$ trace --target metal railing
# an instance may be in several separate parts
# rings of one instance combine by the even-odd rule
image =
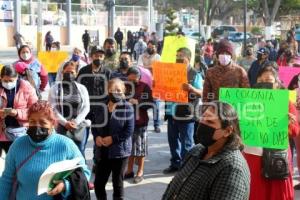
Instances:
[[[100,26],[107,25],[108,17],[107,13],[106,8],[103,4],[75,4],[71,4],[72,14],[72,24],[76,25],[93,26]],[[141,26],[147,24],[147,7],[139,6],[116,6],[116,11],[115,22],[117,26]],[[66,3],[50,3],[42,2],[43,16],[43,25],[53,25],[66,26],[67,20]],[[21,21],[22,25],[36,25],[37,21],[37,14],[38,2],[31,2],[27,0],[22,0],[21,3],[22,10],[22,14]]]

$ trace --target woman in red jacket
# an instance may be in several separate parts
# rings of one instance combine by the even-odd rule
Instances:
[[[292,165],[292,158],[290,148],[289,146],[288,151],[288,162],[289,174],[288,178],[284,179],[267,179],[262,175],[263,163],[262,154],[263,156],[263,148],[246,146],[244,152],[245,157],[248,163],[251,175],[250,194],[249,200],[294,200],[294,194],[292,174],[293,174]],[[267,66],[260,71],[258,75],[257,82],[258,84],[263,83],[268,83],[273,85],[273,89],[278,89],[282,88],[276,71],[273,67]],[[289,120],[288,133],[289,137],[294,137],[298,135],[299,129],[297,120],[298,116],[296,109],[294,104],[289,103]]]

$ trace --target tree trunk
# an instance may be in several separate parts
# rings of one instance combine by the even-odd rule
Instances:
[[[270,40],[273,33],[273,28],[272,26],[275,19],[278,11],[281,4],[281,0],[276,0],[272,9],[272,13],[270,13],[270,10],[268,6],[268,2],[267,0],[263,0],[264,15],[264,19],[266,27],[265,32],[265,38],[266,40]]]

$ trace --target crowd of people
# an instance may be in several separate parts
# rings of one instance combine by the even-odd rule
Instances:
[[[123,33],[118,29],[114,38],[107,38],[102,46],[88,47],[89,38],[87,30],[83,36],[84,50],[75,47],[71,56],[59,69],[56,75],[56,80],[52,81],[46,101],[41,94],[49,83],[47,71],[34,56],[29,46],[23,45],[18,48],[19,59],[14,63],[2,67],[0,75],[1,79],[0,92],[1,101],[0,118],[1,123],[0,146],[7,154],[5,168],[0,180],[0,196],[2,200],[13,199],[89,199],[89,190],[94,188],[97,199],[107,200],[105,187],[112,173],[113,199],[124,199],[124,179],[132,179],[136,185],[144,180],[145,159],[148,154],[148,138],[149,110],[153,110],[153,123],[155,133],[161,133],[161,100],[154,98],[152,93],[153,85],[152,64],[160,59],[159,45],[155,33],[148,34],[146,30],[127,34],[127,51],[123,51]],[[161,171],[165,174],[176,174],[164,193],[162,199],[185,199],[290,200],[294,199],[292,160],[293,147],[286,150],[288,175],[274,179],[263,175],[263,162],[265,149],[244,145],[240,136],[238,114],[231,105],[219,101],[219,88],[255,88],[280,89],[284,88],[278,77],[278,66],[297,66],[298,47],[291,30],[286,41],[268,41],[255,52],[253,44],[245,47],[245,57],[237,58],[232,43],[225,39],[216,43],[210,38],[205,45],[196,51],[195,64],[192,66],[192,50],[185,47],[178,49],[176,53],[176,63],[181,63],[186,66],[188,82],[183,84],[182,89],[188,93],[188,103],[165,102],[165,120],[167,124],[167,134],[171,157],[169,166]],[[50,164],[60,161],[73,159],[80,157],[81,170],[75,172],[78,178],[66,178],[55,183],[55,188],[38,197],[36,190],[40,176]],[[296,150],[300,152],[299,142],[298,105],[289,103],[289,122],[288,133],[291,143],[294,141]],[[88,169],[85,160],[85,150],[90,133],[93,138],[93,169]],[[94,183],[90,183],[91,170],[95,175]],[[292,89],[299,90],[298,81]],[[135,163],[139,168],[134,172]],[[85,57],[85,52],[89,52],[89,57]],[[133,59],[138,62],[135,66]],[[197,112],[201,112],[200,119]]]

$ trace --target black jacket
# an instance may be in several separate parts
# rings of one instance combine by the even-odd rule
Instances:
[[[102,67],[101,68],[98,73],[93,73],[92,68],[92,64],[91,64],[82,68],[79,72],[77,79],[78,82],[84,85],[87,89],[89,94],[90,100],[90,112],[87,117],[87,118],[91,120],[93,124],[99,124],[103,123],[104,118],[103,117],[103,107],[106,107],[107,100],[108,96],[107,92],[107,88],[106,88],[111,76],[111,72],[109,69]]]
[[[114,36],[114,37],[117,42],[121,42],[123,39],[123,33],[121,31],[117,31]]]
[[[67,200],[89,200],[91,199],[90,194],[88,183],[88,181],[82,169],[83,168],[77,168],[68,178],[69,182],[70,180],[71,188],[71,195],[67,197]],[[54,200],[63,200],[64,198],[60,195],[56,195],[55,197],[54,195]]]

